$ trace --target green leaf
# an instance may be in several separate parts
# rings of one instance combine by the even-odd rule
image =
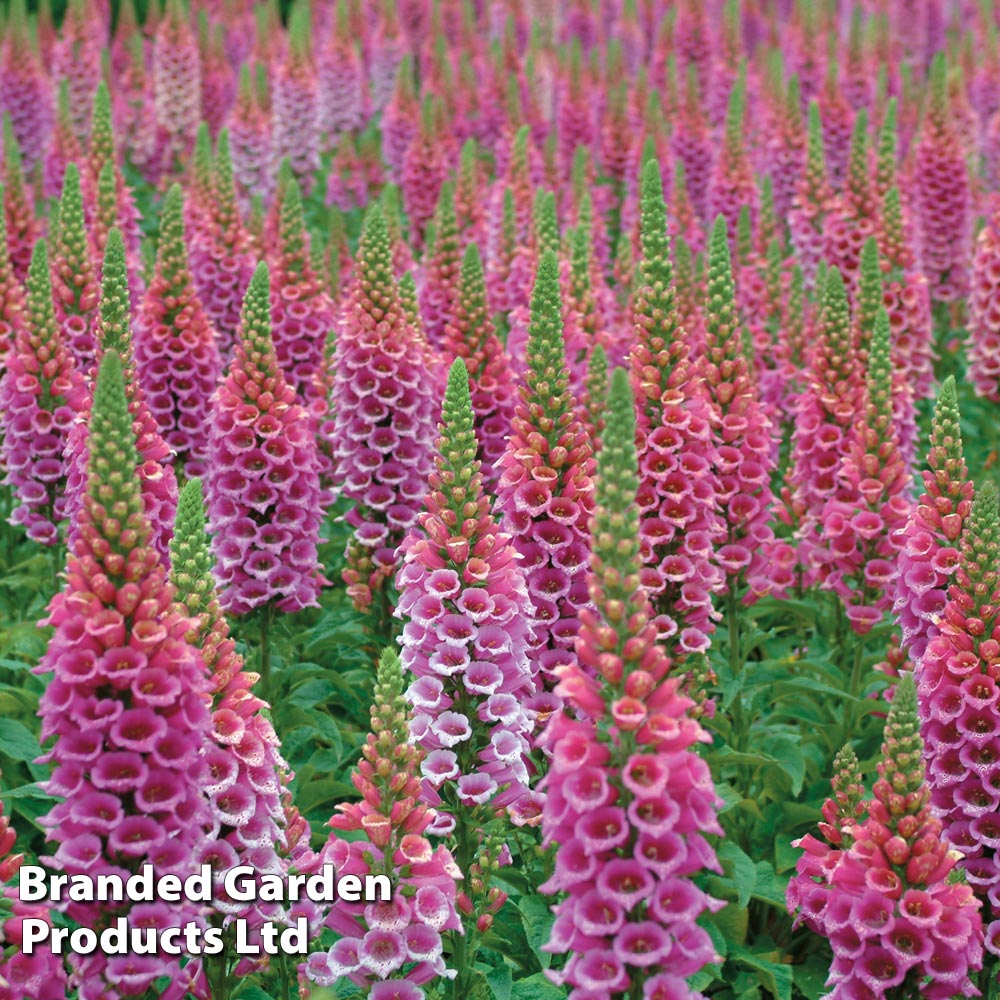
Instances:
[[[552,984],[544,974],[539,973],[529,977],[515,981],[512,986],[510,1000],[565,1000],[566,996],[565,990]]]
[[[790,870],[795,867],[802,852],[791,846],[787,833],[781,832],[775,839],[774,847],[776,871],[782,873]]]
[[[512,974],[509,966],[504,964],[484,970],[484,976],[490,988],[491,993],[495,1000],[511,1000],[512,984]]]
[[[250,984],[243,987],[236,995],[236,1000],[275,1000],[272,996],[264,991],[260,986]]]
[[[756,972],[761,985],[771,993],[776,1000],[791,1000],[793,976],[789,966],[773,960],[781,956],[776,952],[757,953],[742,947],[733,947],[730,951],[730,958],[748,966]]]
[[[802,992],[808,1000],[818,1000],[827,993],[826,984],[829,972],[828,956],[813,955],[803,964],[791,966],[796,988]]]
[[[800,743],[795,736],[778,734],[768,738],[768,749],[781,768],[791,779],[793,796],[798,796],[802,789],[805,777],[806,764]]]
[[[723,938],[725,947],[719,949],[720,954],[727,955],[731,945],[741,945],[745,943],[748,929],[749,915],[747,908],[736,904],[728,904],[716,913],[710,915],[706,918],[708,925],[716,927]]]
[[[771,904],[784,912],[786,908],[786,894],[788,879],[776,874],[773,867],[769,861],[759,861],[756,865],[756,879],[752,894],[755,899]]]
[[[319,679],[314,679],[305,682],[297,687],[288,698],[289,703],[306,709],[321,705],[336,693],[336,687],[329,680]]]
[[[536,953],[543,968],[548,968],[551,960],[549,953],[541,950],[543,945],[548,942],[555,916],[551,911],[551,903],[542,897],[535,895],[529,895],[519,900],[517,908],[521,915],[525,934],[530,946]]]
[[[757,878],[757,874],[754,863],[750,857],[737,845],[731,841],[725,841],[717,851],[718,860],[722,863],[726,875],[730,877],[737,890],[737,905],[742,908],[747,906],[753,893]]]
[[[720,928],[712,922],[706,922],[703,927],[708,934],[719,957],[724,960],[728,953],[728,942],[724,934]]]
[[[299,791],[298,804],[302,812],[308,814],[320,806],[327,807],[327,812],[332,812],[332,805],[357,797],[357,793],[353,786],[344,782],[330,779],[316,780],[306,780],[305,775],[299,775],[303,783]]]
[[[49,795],[37,784],[26,784],[13,789],[0,791],[0,799],[14,799],[31,798],[44,800],[48,802],[54,802],[58,800]]]
[[[42,752],[36,738],[28,728],[16,720],[7,718],[0,718],[0,755],[6,756],[12,760],[25,762],[34,761]]]

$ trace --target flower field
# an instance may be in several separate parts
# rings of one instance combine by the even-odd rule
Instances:
[[[1000,995],[1000,6],[983,0],[193,0],[9,0],[0,13],[0,918],[0,1000],[897,1000]]]

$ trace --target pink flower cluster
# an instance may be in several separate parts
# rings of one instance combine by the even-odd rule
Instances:
[[[710,238],[706,307],[706,345],[699,366],[712,408],[715,448],[710,458],[717,479],[716,500],[724,514],[726,533],[715,550],[714,559],[725,574],[727,587],[737,591],[745,580],[748,602],[775,590],[783,591],[791,584],[790,555],[780,559],[771,525],[774,504],[769,481],[775,466],[776,453],[770,423],[753,384],[742,345],[742,329],[738,321],[725,218],[719,216]]]
[[[947,90],[946,64],[943,52],[936,56],[932,65],[928,108],[915,152],[914,198],[921,266],[928,282],[931,300],[950,303],[968,294],[972,211],[971,195],[965,155],[957,138]]]
[[[210,742],[201,759],[204,772],[202,790],[216,824],[217,836],[204,844],[197,859],[218,874],[239,865],[250,865],[259,872],[276,873],[288,868],[290,853],[301,854],[309,839],[306,825],[304,844],[296,852],[303,831],[294,829],[285,808],[286,785],[292,776],[280,753],[280,742],[266,713],[269,706],[252,691],[258,676],[245,670],[215,593],[200,482],[192,478],[180,494],[174,537],[171,544],[171,578],[179,612],[197,621],[187,638],[201,652],[210,678],[211,697]],[[239,917],[247,921],[249,941],[259,943],[259,930],[264,921],[285,922],[295,911],[316,919],[315,904],[308,899],[287,906],[265,901],[235,902],[225,897],[219,884],[213,898],[213,909],[228,919]],[[244,957],[235,963],[234,974],[246,975],[263,961]]]
[[[199,223],[186,233],[190,266],[199,298],[216,333],[219,352],[226,361],[229,357],[236,334],[242,301],[255,267],[255,260],[250,248],[250,237],[245,228],[237,205],[228,132],[224,130],[219,136],[214,179],[214,196],[200,214]]]
[[[881,1000],[899,995],[898,990],[930,999],[980,996],[970,978],[982,965],[981,924],[978,903],[969,886],[950,878],[956,863],[942,835],[942,822],[930,808],[928,787],[924,781],[913,679],[905,674],[893,700],[872,800],[862,805],[863,787],[854,752],[842,753],[835,764],[843,769],[833,782],[837,798],[826,801],[822,828],[827,844],[809,834],[793,844],[804,849],[788,888],[788,909],[832,945],[834,956],[828,983],[830,1000],[854,1000],[859,997]]]
[[[0,901],[0,944],[14,948],[8,957],[0,959],[0,1000],[64,1000],[67,988],[67,976],[61,958],[54,954],[50,948],[36,943],[31,955],[25,954],[22,948],[24,919],[43,919],[51,925],[51,916],[48,908],[43,904],[21,902],[19,888],[12,885],[6,887]],[[0,802],[0,883],[9,882],[17,873],[23,861],[23,855],[11,853],[16,841],[16,833]]]
[[[442,184],[434,217],[434,241],[427,247],[422,261],[419,305],[427,340],[435,347],[441,346],[447,320],[453,315],[460,277],[462,247],[457,229],[454,182],[448,181]]]
[[[997,200],[992,213],[977,238],[973,260],[971,286],[969,297],[969,336],[967,351],[969,365],[968,374],[978,395],[996,403],[1000,402],[1000,200]]]
[[[307,407],[316,400],[324,387],[320,379],[323,370],[327,343],[335,323],[335,308],[312,265],[310,258],[310,236],[306,228],[298,183],[291,181],[282,193],[278,231],[272,262],[271,302],[272,336],[277,357],[287,382],[295,389],[299,401]]]
[[[821,544],[814,554],[814,565],[820,566],[821,585],[836,592],[843,600],[850,625],[859,634],[867,633],[893,604],[892,584],[903,539],[902,534],[912,508],[909,471],[902,455],[894,421],[888,315],[880,308],[869,360],[869,375],[865,401],[847,437],[847,450],[836,474],[834,495],[824,503],[820,517]]]
[[[720,588],[723,576],[713,560],[713,548],[726,530],[716,502],[715,448],[709,403],[697,387],[697,376],[685,330],[680,325],[659,167],[653,160],[644,168],[641,231],[643,257],[637,280],[634,303],[635,343],[630,354],[631,379],[637,403],[637,439],[640,483],[636,500],[642,515],[639,528],[642,543],[643,583],[659,616],[663,638],[672,638],[681,655],[708,649],[713,613],[711,595]]]
[[[825,501],[834,493],[838,473],[849,447],[850,429],[856,418],[861,377],[852,341],[849,304],[843,280],[835,268],[828,273],[814,332],[815,340],[803,390],[796,403],[792,447],[792,463],[783,497],[789,509],[787,517],[798,527],[800,564],[806,568],[808,583],[814,582],[820,570],[816,562],[816,534]]]
[[[716,958],[710,937],[695,921],[707,909],[718,905],[689,879],[702,868],[720,869],[704,833],[722,833],[716,816],[717,798],[707,765],[692,748],[709,737],[688,713],[694,702],[679,692],[680,678],[666,676],[672,663],[658,643],[649,600],[639,581],[633,411],[626,373],[618,368],[613,381],[607,431],[598,459],[593,564],[589,579],[592,608],[582,610],[576,650],[580,663],[562,668],[558,690],[565,708],[554,716],[539,741],[550,756],[542,823],[545,845],[556,845],[556,870],[540,891],[567,894],[555,907],[556,918],[546,950],[571,956],[563,969],[551,978],[571,986],[570,1000],[634,993],[641,983],[644,996],[699,997],[683,980]]]
[[[231,368],[216,391],[209,437],[209,461],[213,474],[208,482],[208,513],[222,606],[228,613],[241,615],[273,602],[279,610],[290,613],[315,604],[322,580],[318,567],[317,548],[322,510],[316,447],[307,415],[281,372],[270,336],[270,291],[267,265],[260,264],[247,291]]]
[[[906,525],[896,567],[897,580],[894,612],[902,630],[903,644],[913,662],[919,665],[930,640],[939,634],[938,624],[947,603],[948,587],[959,562],[959,539],[972,505],[974,488],[964,460],[954,377],[950,377],[943,383],[935,409],[926,469],[922,472],[924,491],[913,507]]]
[[[501,524],[520,554],[534,621],[530,660],[538,666],[540,691],[531,706],[544,716],[554,708],[551,693],[562,665],[574,663],[580,610],[589,603],[585,576],[589,560],[589,519],[593,504],[593,469],[592,446],[570,389],[562,330],[558,269],[551,251],[542,257],[533,294],[531,332],[528,344],[528,368],[501,463],[502,473],[497,494],[497,510],[503,513]]]
[[[363,833],[366,839],[347,841],[333,836],[306,870],[333,863],[337,876],[383,874],[390,878],[394,892],[393,900],[367,904],[339,905],[328,913],[325,924],[340,936],[330,950],[311,953],[305,975],[319,985],[332,986],[343,976],[367,990],[368,1000],[424,1000],[423,983],[451,974],[444,963],[442,932],[462,930],[456,907],[456,879],[460,874],[446,846],[433,847],[427,835],[435,813],[422,803],[419,769],[425,752],[408,740],[408,712],[402,697],[402,675],[398,655],[388,649],[381,658],[372,713],[372,728],[352,780],[362,799],[358,804],[343,804],[329,823],[335,831]]]
[[[136,318],[134,348],[137,374],[144,390],[149,408],[164,439],[187,476],[205,475],[207,468],[210,402],[222,367],[215,334],[196,291],[192,275],[188,265],[182,216],[183,194],[179,185],[172,185],[164,202],[156,271],[145,293]]]
[[[53,118],[53,106],[51,86],[39,55],[32,44],[25,7],[15,3],[11,7],[0,58],[0,105],[10,117],[14,136],[21,148],[29,171],[42,159]]]
[[[64,590],[53,598],[46,623],[56,630],[37,672],[52,675],[40,702],[41,739],[56,738],[46,759],[56,765],[45,789],[60,800],[43,820],[58,848],[45,862],[68,874],[129,873],[135,864],[152,863],[155,873],[188,874],[214,825],[203,790],[206,782],[201,756],[209,733],[208,686],[203,655],[186,638],[193,622],[172,606],[174,593],[160,558],[150,543],[151,533],[135,474],[138,456],[118,355],[109,349],[102,360],[91,421],[87,487],[68,564]],[[176,956],[109,956],[99,951],[87,956],[73,956],[75,981],[81,1000],[106,1000],[143,994],[159,976],[168,975],[171,983],[162,996],[181,999],[188,990],[204,997],[197,960],[184,966]],[[200,918],[192,904],[147,903],[130,905],[67,902],[67,916],[87,927],[102,926],[109,917],[126,913],[134,921],[161,928]]]
[[[836,267],[850,290],[855,288],[862,248],[868,238],[875,232],[878,221],[878,205],[872,183],[868,131],[868,112],[863,107],[855,117],[851,142],[849,162],[843,190],[828,201],[824,224],[824,259],[828,266]]]
[[[883,230],[879,240],[879,249],[888,267],[884,279],[882,301],[888,313],[891,327],[894,363],[904,382],[912,387],[914,397],[920,399],[931,396],[934,383],[934,336],[928,280],[916,265],[912,236],[903,230],[905,225],[898,187],[893,187],[885,195],[883,211]],[[976,321],[970,317],[970,334],[967,352],[971,363],[979,342]],[[970,296],[970,310],[976,310],[976,294],[974,289]]]
[[[80,171],[74,162],[66,167],[60,203],[60,223],[58,237],[54,242],[51,264],[54,306],[63,337],[72,352],[76,366],[81,373],[89,373],[95,359],[94,327],[98,316],[99,286],[94,249],[86,227],[80,184]]]
[[[241,204],[245,209],[252,193],[269,197],[274,186],[272,142],[269,109],[265,107],[250,65],[245,64],[240,69],[237,96],[229,126],[232,149],[233,173],[239,189]]]
[[[546,843],[557,845],[556,874],[540,888],[547,893],[564,892],[568,897],[556,907],[557,918],[546,950],[572,956],[558,979],[573,985],[573,999],[627,992],[633,975],[643,975],[648,996],[663,988],[670,997],[693,997],[683,980],[716,957],[709,937],[694,921],[712,902],[688,877],[705,868],[719,870],[703,832],[721,832],[715,818],[711,777],[704,762],[688,749],[695,736],[696,724],[678,726],[678,720],[693,703],[677,693],[677,680],[663,683],[645,703],[651,716],[641,748],[627,758],[620,772],[610,749],[599,739],[592,724],[558,715],[545,733],[543,745],[551,752],[543,826]],[[568,705],[577,706],[576,698],[563,691]],[[650,974],[651,967],[669,970]]]
[[[201,60],[194,34],[181,4],[171,0],[158,25],[154,42],[152,63],[154,103],[156,120],[166,135],[167,146],[172,154],[185,158],[191,149],[202,113],[201,102]]]
[[[1000,524],[995,487],[989,481],[978,489],[960,539],[960,558],[938,626],[939,634],[930,639],[916,672],[921,719],[933,805],[944,826],[944,836],[964,857],[962,865],[967,881],[987,903],[984,915],[986,948],[1000,955],[1000,859],[996,852],[996,805],[1000,797],[994,778],[1000,758],[1000,689],[997,665],[1000,660],[1000,579],[997,574],[1000,557]]]
[[[429,351],[421,335],[406,320],[394,275],[385,218],[377,205],[369,210],[359,251],[356,277],[346,302],[337,335],[332,396],[337,402],[334,418],[335,478],[341,494],[356,504],[346,517],[355,531],[344,576],[356,607],[365,608],[396,572],[398,547],[407,531],[416,524],[432,465],[433,425],[436,406]]]
[[[296,8],[289,29],[287,52],[284,59],[274,67],[272,84],[273,121],[271,134],[275,167],[287,157],[293,175],[307,195],[312,190],[314,173],[319,165],[320,129],[321,124],[318,87],[312,50],[310,15],[309,8]]]
[[[497,527],[482,489],[465,364],[458,358],[452,367],[445,399],[438,458],[418,527],[408,535],[401,548],[402,564],[397,579],[399,598],[396,615],[406,621],[401,641],[403,667],[415,678],[406,695],[415,710],[411,728],[413,739],[428,752],[422,765],[426,801],[440,810],[432,832],[449,833],[459,809],[487,805],[492,809],[507,808],[516,823],[532,822],[540,804],[528,787],[529,737],[534,724],[524,706],[536,689],[528,657],[532,621],[531,604],[514,545]]]
[[[67,344],[63,340],[54,314],[48,260],[44,242],[36,243],[30,270],[26,308],[5,361],[5,368],[0,383],[0,415],[3,427],[2,458],[6,474],[4,482],[13,488],[17,503],[10,521],[25,528],[29,538],[49,546],[59,543],[59,525],[68,516],[66,494],[68,464],[63,454],[71,425],[84,402],[85,390]]]
[[[506,450],[517,398],[517,386],[511,366],[511,360],[494,328],[492,320],[488,313],[482,261],[475,243],[470,243],[465,252],[456,300],[449,320],[444,327],[442,349],[444,356],[463,357],[469,373],[471,399],[476,421],[476,429],[485,484],[489,488],[494,487],[501,474],[499,464]]]
[[[824,249],[825,216],[831,193],[827,171],[819,109],[817,102],[811,101],[808,112],[808,135],[807,156],[799,176],[789,215],[789,225],[793,244],[808,285],[812,286]]]
[[[122,359],[126,374],[126,391],[140,458],[138,476],[142,489],[145,511],[153,532],[152,544],[166,560],[176,510],[177,484],[173,466],[169,464],[170,448],[163,439],[147,402],[143,388],[135,374],[130,319],[130,298],[125,249],[120,230],[112,229],[108,236],[103,265],[100,313],[96,334],[98,362],[106,350],[116,350]],[[67,476],[66,513],[69,520],[68,543],[72,547],[86,486],[89,445],[89,422],[93,399],[85,394],[77,417],[69,431],[66,447]]]

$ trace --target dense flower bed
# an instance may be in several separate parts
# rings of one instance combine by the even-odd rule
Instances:
[[[874,1000],[993,995],[1000,980],[1000,520],[996,489],[1000,388],[1000,14],[991,3],[895,0],[296,0],[255,6],[231,0],[71,0],[64,6],[12,0],[0,19],[0,774],[0,1000],[334,1000]],[[31,896],[29,874],[126,881],[148,867],[159,897]],[[205,891],[174,899],[163,886],[206,873]]]

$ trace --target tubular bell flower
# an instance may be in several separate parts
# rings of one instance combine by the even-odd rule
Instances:
[[[90,422],[86,491],[77,518],[64,589],[51,600],[47,622],[56,629],[37,672],[52,675],[40,702],[41,739],[56,738],[46,758],[56,766],[46,790],[60,800],[43,820],[58,850],[44,862],[68,874],[129,873],[137,864],[152,863],[155,875],[192,873],[214,824],[204,793],[203,753],[209,736],[208,691],[204,659],[186,637],[193,622],[173,607],[173,591],[163,563],[153,546],[137,470],[140,460],[119,357],[111,348],[103,353]],[[72,955],[73,981],[82,1000],[106,1000],[143,995],[161,975],[169,978],[164,997],[208,996],[198,959],[186,963],[165,954],[149,955],[138,972],[130,963],[98,951],[88,956]],[[145,905],[73,902],[66,904],[66,914],[82,926],[99,929],[118,916],[154,916],[160,926],[179,926],[202,919],[191,903]]]
[[[10,115],[14,135],[23,152],[28,172],[43,157],[53,123],[52,83],[42,64],[38,51],[37,36],[29,27],[24,0],[15,0],[10,6],[0,60],[0,107]]]
[[[422,250],[428,224],[431,220],[444,182],[454,160],[444,136],[443,118],[444,110],[440,100],[429,94],[425,99],[419,120],[419,126],[408,146],[402,162],[401,185],[404,202],[410,225],[410,242],[414,250]]]
[[[461,251],[455,211],[455,189],[452,181],[446,181],[441,188],[428,245],[423,260],[423,278],[420,290],[420,310],[427,338],[434,347],[440,346],[446,325],[452,318],[460,279]]]
[[[0,379],[6,367],[8,355],[13,348],[19,331],[23,328],[25,321],[25,293],[20,281],[16,278],[7,249],[5,221],[2,210],[0,212]],[[0,457],[0,469],[4,464]],[[2,201],[2,190],[0,190],[0,201]],[[0,456],[2,456],[2,445],[0,445]]]
[[[362,127],[365,121],[367,80],[364,74],[358,43],[352,38],[347,19],[348,6],[337,4],[335,23],[318,55],[317,68],[319,87],[320,126],[324,148],[328,150],[336,148],[344,133],[352,133]]]
[[[847,173],[842,192],[830,200],[824,223],[824,247],[823,258],[829,266],[837,267],[849,289],[855,288],[862,247],[875,231],[878,220],[878,204],[872,182],[868,133],[868,111],[862,108],[855,116]]]
[[[475,417],[477,438],[485,488],[492,492],[501,474],[498,464],[504,454],[514,412],[517,395],[510,359],[495,330],[487,308],[483,266],[476,244],[470,243],[464,254],[455,303],[444,329],[442,346],[445,357],[463,357],[469,373],[471,399]]]
[[[972,210],[966,159],[955,129],[949,103],[945,54],[940,52],[931,63],[929,90],[923,122],[915,152],[914,189],[920,263],[927,280],[932,301],[949,302],[964,297],[969,291],[968,263],[970,252]]]
[[[90,235],[98,255],[105,254],[111,229],[117,227],[125,245],[131,306],[135,309],[138,305],[142,290],[142,279],[140,275],[140,244],[142,235],[139,223],[140,216],[133,193],[126,182],[112,126],[112,109],[108,86],[101,80],[95,94],[89,147],[87,153],[87,169],[81,174],[81,185],[84,197],[85,214],[90,224]],[[99,260],[94,263],[99,271]]]
[[[173,467],[168,461],[170,449],[160,434],[135,371],[130,320],[130,298],[125,250],[120,230],[112,228],[107,240],[103,264],[99,319],[96,325],[96,345],[98,364],[106,350],[114,350],[122,360],[126,375],[125,389],[134,423],[134,431],[141,462],[137,472],[145,506],[145,514],[152,531],[152,545],[166,558],[176,510],[177,484]],[[70,523],[68,540],[71,550],[78,519],[77,512],[85,500],[89,441],[88,430],[92,398],[85,397],[81,402],[79,414],[69,431],[65,453],[67,468],[66,513]]]
[[[312,29],[310,7],[306,4],[296,4],[292,11],[288,32],[287,56],[274,72],[273,93],[273,153],[275,165],[288,158],[293,175],[306,195],[311,191],[315,173],[319,165],[320,125],[320,112],[311,38]]]
[[[155,115],[158,122],[165,132],[170,152],[184,162],[191,150],[202,114],[201,107],[201,60],[195,35],[191,28],[184,6],[177,0],[168,0],[165,12],[158,24],[153,46],[153,80]]]
[[[789,224],[792,241],[797,253],[807,284],[812,286],[823,253],[825,220],[830,194],[822,130],[818,105],[813,101],[809,104],[807,156],[792,203],[789,215]]]
[[[421,768],[427,754],[409,739],[410,712],[403,695],[403,673],[397,652],[387,648],[379,660],[369,734],[352,781],[361,797],[360,803],[342,803],[328,824],[335,831],[365,834],[365,838],[348,842],[333,835],[307,869],[316,870],[323,864],[333,864],[337,875],[388,875],[394,891],[393,902],[370,905],[342,903],[330,911],[325,924],[340,937],[329,951],[312,953],[303,971],[316,984],[330,986],[345,975],[358,986],[370,988],[370,998],[382,996],[375,984],[388,981],[399,992],[385,992],[386,999],[423,1000],[424,992],[419,986],[437,976],[449,976],[443,957],[442,932],[462,927],[455,907],[458,870],[446,846],[432,847],[427,835],[435,814],[421,800]]]
[[[420,108],[417,98],[412,64],[413,54],[406,52],[402,57],[395,75],[392,95],[382,111],[381,122],[382,155],[388,169],[390,182],[400,183],[405,154],[419,127]]]
[[[52,52],[52,69],[55,80],[67,79],[69,87],[71,116],[77,136],[82,142],[88,138],[90,111],[95,90],[101,77],[101,35],[107,28],[102,10],[93,0],[69,0],[60,33]]]
[[[13,487],[16,505],[10,519],[13,524],[22,525],[31,539],[49,547],[59,543],[59,525],[67,518],[66,490],[68,467],[64,452],[71,425],[83,404],[86,390],[69,348],[63,338],[54,313],[48,258],[43,240],[36,244],[29,271],[26,306],[13,327],[13,340],[5,358],[5,368],[0,383],[0,417],[2,421],[2,465],[6,469],[5,484]]]
[[[849,305],[843,281],[835,267],[827,274],[814,333],[814,345],[804,388],[796,401],[791,465],[783,498],[789,508],[788,517],[798,528],[800,564],[809,568],[823,505],[835,488],[836,476],[849,445],[849,430],[855,419],[859,404],[857,398],[861,374],[853,347]]]
[[[25,282],[35,246],[42,233],[40,222],[35,213],[32,197],[26,189],[21,152],[13,132],[9,115],[5,114],[3,120],[3,208],[7,240],[6,249],[18,281]]]
[[[62,959],[54,954],[50,948],[36,943],[32,955],[26,955],[21,948],[23,936],[22,924],[25,919],[42,919],[52,926],[49,908],[43,904],[21,902],[19,887],[12,885],[5,888],[0,899],[0,943],[15,946],[8,958],[0,958],[0,1000],[64,1000],[67,989],[67,979]],[[0,883],[8,882],[15,877],[25,858],[22,854],[10,854],[16,843],[16,834],[0,802]]]
[[[214,331],[197,294],[188,264],[184,235],[183,192],[176,183],[167,193],[160,222],[160,238],[155,273],[144,295],[135,323],[135,353],[137,373],[156,423],[186,476],[204,475],[206,469],[210,415],[209,403],[222,367]]]
[[[245,228],[237,204],[228,130],[223,129],[219,136],[212,190],[207,210],[201,217],[200,224],[187,234],[189,261],[198,296],[216,333],[219,353],[228,361],[238,326],[241,304],[255,267],[250,238]]]
[[[406,318],[394,274],[388,231],[379,205],[373,205],[367,216],[358,253],[356,272],[344,309],[335,348],[332,398],[337,402],[334,420],[335,478],[339,491],[356,505],[345,517],[356,533],[349,545],[344,579],[357,609],[366,610],[397,572],[397,547],[417,520],[433,464],[434,415],[436,407],[427,344]]]
[[[308,408],[317,398],[319,379],[323,369],[326,343],[335,322],[335,309],[312,265],[310,258],[310,237],[305,223],[299,185],[293,179],[282,194],[277,239],[272,256],[271,311],[272,317],[272,337],[277,357],[287,381],[295,390],[299,401]]]
[[[773,97],[776,107],[773,113],[774,127],[766,142],[766,158],[763,172],[772,178],[776,215],[783,220],[788,217],[805,163],[807,136],[803,121],[801,93],[798,78],[793,75],[788,82],[787,94]]]
[[[579,610],[587,605],[586,572],[589,561],[589,522],[593,505],[593,458],[589,434],[580,419],[578,405],[570,389],[559,298],[559,275],[555,256],[550,250],[541,259],[533,294],[525,379],[510,427],[510,437],[500,462],[501,475],[496,502],[503,530],[509,534],[520,556],[535,621],[531,658],[541,676],[539,687],[552,691],[560,664],[575,662],[574,643],[579,624]]]
[[[892,585],[906,525],[912,509],[910,474],[902,455],[893,416],[889,320],[884,308],[879,309],[870,350],[866,400],[847,437],[847,449],[836,477],[834,495],[824,503],[820,517],[820,549],[814,554],[823,588],[834,590],[843,600],[851,627],[859,634],[866,634],[892,605]]]
[[[923,399],[932,395],[934,383],[934,334],[927,278],[917,264],[913,220],[909,211],[904,213],[899,186],[896,181],[897,149],[896,102],[893,98],[887,107],[879,141],[875,188],[882,198],[881,219],[878,235],[879,251],[884,269],[882,299],[889,316],[892,334],[894,364],[905,382],[911,385],[914,399]],[[971,361],[976,346],[975,293],[971,292],[968,355]]]
[[[208,515],[223,610],[240,616],[272,602],[279,611],[290,613],[315,604],[323,581],[317,561],[317,546],[322,515],[316,446],[308,416],[281,372],[270,335],[270,285],[267,265],[260,263],[248,287],[231,365],[216,391],[210,425],[208,452]]]
[[[703,220],[707,212],[707,198],[715,148],[699,92],[698,76],[694,67],[689,67],[685,72],[683,81],[678,80],[678,85],[683,83],[681,103],[671,138],[671,147],[675,157],[683,163],[688,191],[697,216]]]
[[[243,64],[240,69],[236,101],[230,120],[233,174],[239,187],[241,205],[245,208],[255,195],[267,201],[273,189],[273,146],[269,113],[265,107],[261,89],[249,65]]]
[[[536,690],[528,657],[532,619],[531,604],[514,544],[497,526],[482,488],[467,371],[461,358],[451,368],[444,400],[438,454],[418,528],[411,529],[399,551],[403,561],[396,581],[400,595],[396,615],[406,621],[401,641],[403,667],[415,678],[406,696],[417,710],[411,728],[414,740],[429,753],[423,768],[425,800],[441,813],[435,832],[448,832],[458,823],[470,834],[478,829],[474,817],[486,818],[506,807],[516,822],[526,822],[537,805],[530,790],[527,761],[532,720],[523,706]]]
[[[770,526],[774,502],[769,483],[776,457],[770,422],[757,395],[743,349],[741,329],[737,313],[725,218],[718,216],[710,238],[705,316],[706,346],[700,364],[714,417],[715,450],[709,456],[717,482],[716,499],[725,516],[726,534],[714,557],[726,576],[726,586],[737,592],[745,582],[749,589],[747,600],[753,600],[792,581],[775,575],[774,533]]]
[[[73,128],[70,114],[68,81],[63,80],[57,96],[55,123],[51,138],[45,151],[42,168],[42,192],[45,197],[58,198],[62,190],[67,167],[71,163],[78,163],[84,159],[81,144]]]
[[[903,632],[903,646],[918,669],[928,644],[939,633],[938,622],[946,606],[948,587],[958,563],[962,530],[972,506],[974,488],[964,459],[955,381],[950,375],[944,382],[934,411],[927,467],[922,474],[924,492],[913,507],[903,533],[903,545],[898,557],[896,596],[893,609]]]
[[[902,675],[891,705],[872,799],[864,804],[862,777],[854,754],[846,747],[835,761],[834,798],[827,801],[820,828],[829,846],[809,834],[792,845],[805,848],[788,888],[788,910],[832,944],[834,956],[828,981],[828,1000],[849,1000],[861,996],[879,1000],[902,995],[942,999],[980,995],[968,976],[982,967],[981,920],[978,902],[969,886],[949,878],[956,863],[942,835],[942,821],[932,812],[930,791],[925,780],[915,687],[911,674]]]
[[[79,167],[71,162],[66,169],[59,209],[59,229],[53,247],[52,269],[54,304],[63,337],[72,351],[76,366],[82,372],[89,372],[95,361],[96,353],[94,326],[98,317],[99,293],[98,277],[94,264],[96,253],[87,232],[81,193]]]
[[[265,713],[269,706],[252,692],[259,675],[245,670],[216,596],[200,481],[192,478],[181,491],[172,543],[170,580],[175,590],[176,610],[195,621],[187,640],[202,653],[211,682],[211,749],[204,755],[208,773],[202,787],[219,830],[215,840],[205,845],[203,859],[213,862],[225,857],[227,868],[244,863],[268,873],[288,868],[288,853],[294,850],[286,815],[287,784],[292,776],[280,753],[279,739]],[[266,921],[284,922],[288,916],[282,904],[254,901],[243,905],[226,899],[217,891],[214,905],[227,919],[238,917],[248,920],[251,941],[257,941],[260,924]],[[236,965],[235,974],[245,975],[261,963],[245,957]]]
[[[632,308],[635,340],[630,357],[632,386],[637,403],[637,443],[640,483],[636,499],[641,515],[639,525],[643,566],[642,581],[658,614],[662,638],[670,638],[679,655],[707,650],[712,624],[711,596],[724,582],[711,554],[726,530],[715,496],[718,489],[709,403],[696,388],[696,374],[686,333],[679,320],[659,164],[650,159],[643,171],[641,225],[642,256]]]
[[[996,306],[1000,301],[1000,200],[977,237],[973,260],[969,310],[967,354],[969,365],[968,374],[977,395],[1000,404],[1000,312]]]
[[[740,79],[729,94],[725,125],[725,134],[712,172],[708,194],[708,218],[715,219],[721,214],[726,221],[726,232],[736,234],[739,214],[745,205],[749,210],[752,225],[756,218],[758,207],[758,194],[757,187],[745,148],[746,90],[745,80]]]
[[[556,918],[545,950],[571,954],[565,969],[549,976],[574,988],[571,996],[639,995],[656,996],[659,989],[678,1000],[699,997],[682,980],[716,958],[709,936],[694,923],[699,914],[717,904],[687,878],[703,868],[720,869],[703,833],[721,833],[715,812],[719,804],[707,766],[691,747],[710,738],[688,713],[694,703],[679,692],[680,678],[667,676],[672,662],[658,643],[652,608],[640,580],[639,507],[634,503],[639,480],[636,464],[634,412],[626,371],[617,368],[612,380],[605,438],[598,456],[590,586],[591,607],[580,611],[581,626],[576,647],[579,663],[562,666],[557,691],[566,706],[550,722],[540,742],[551,755],[542,820],[544,843],[557,845],[555,873],[540,889],[546,894],[567,893],[554,909]]]
[[[1000,954],[1000,862],[996,850],[994,802],[1000,797],[996,785],[997,762],[1000,758],[1000,720],[997,713],[997,682],[993,675],[1000,639],[1000,524],[995,486],[988,481],[978,490],[962,530],[959,563],[948,591],[948,600],[938,624],[939,633],[929,641],[916,673],[922,730],[933,806],[943,822],[945,840],[964,856],[962,866],[969,884],[984,902],[985,946],[993,955]]]
[[[201,58],[201,86],[200,103],[203,120],[208,124],[213,137],[217,136],[234,102],[236,86],[233,70],[225,49],[226,34],[232,29],[230,24],[217,23],[210,25],[207,18],[199,16],[199,47]]]

